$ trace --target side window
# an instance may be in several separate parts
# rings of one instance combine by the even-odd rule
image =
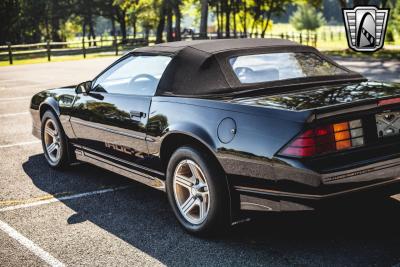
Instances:
[[[145,95],[154,95],[160,79],[171,59],[169,56],[131,56],[118,63],[97,78],[93,86],[93,91],[120,94]]]

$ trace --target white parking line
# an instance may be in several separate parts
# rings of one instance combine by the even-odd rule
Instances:
[[[64,264],[52,256],[37,245],[35,243],[24,236],[17,231],[6,223],[0,220],[0,229],[4,232],[9,236],[18,242],[26,248],[44,261],[51,266],[60,267],[65,266]]]
[[[0,114],[0,117],[9,117],[13,116],[26,115],[30,113],[28,112],[17,112],[19,113],[14,113]]]
[[[27,145],[40,143],[42,141],[38,140],[33,141],[25,142],[10,144],[4,145],[0,145],[0,149],[2,148],[6,148],[18,146],[22,146]]]
[[[5,98],[0,98],[0,101],[12,101],[23,100],[32,98],[32,96],[21,96],[23,97],[19,97]]]
[[[0,212],[10,211],[20,209],[39,206],[52,203],[57,202],[85,197],[102,194],[106,193],[111,192],[119,191],[130,187],[128,186],[121,186],[123,187],[110,188],[93,191],[66,196],[57,198],[53,198],[45,200],[42,200],[34,202],[23,204],[0,208]]]

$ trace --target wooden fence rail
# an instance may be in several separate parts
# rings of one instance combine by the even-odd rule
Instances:
[[[95,39],[88,39],[82,38],[82,41],[62,42],[50,42],[50,41],[32,44],[16,44],[14,45],[10,43],[0,46],[0,60],[8,60],[10,65],[12,65],[16,57],[47,57],[47,61],[51,61],[52,57],[58,55],[67,55],[72,54],[77,55],[81,54],[85,59],[88,53],[99,52],[114,52],[117,56],[124,45],[125,50],[128,47],[136,47],[148,45],[150,40],[155,40],[155,36],[151,36],[147,39],[143,38],[129,38],[122,42],[122,37],[118,36],[112,37],[102,37],[102,36]],[[298,42],[302,44],[310,45],[316,47],[319,38],[326,38],[326,35],[318,38],[318,34],[288,33],[282,33],[280,34],[267,34],[264,38],[277,38],[286,39]],[[186,34],[182,36],[182,40],[190,40],[201,39],[199,34]],[[217,33],[208,33],[208,39],[212,39],[227,38]],[[256,34],[251,36],[247,36],[243,34],[237,33],[235,38],[260,38],[261,36]],[[235,34],[233,32],[230,38],[234,38]]]
[[[82,41],[64,42],[50,42],[50,41],[32,44],[20,44],[12,45],[10,42],[6,45],[0,46],[0,57],[8,57],[9,64],[12,65],[16,56],[38,56],[45,54],[49,62],[53,56],[59,54],[81,54],[85,59],[88,52],[103,51],[115,51],[115,55],[118,55],[121,46],[127,44],[134,46],[144,46],[149,43],[143,38],[127,39],[125,43],[122,43],[122,38],[118,37],[114,38],[104,38],[103,37],[96,39],[82,39]]]

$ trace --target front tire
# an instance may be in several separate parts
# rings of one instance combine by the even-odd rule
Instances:
[[[64,132],[56,116],[50,111],[46,111],[42,117],[41,130],[41,137],[42,145],[45,157],[48,164],[53,168],[60,169],[68,166],[68,158],[67,143]]]
[[[171,157],[167,169],[167,175],[166,188],[169,202],[179,223],[190,233],[198,235],[211,235],[216,233],[220,230],[224,230],[228,227],[230,211],[229,195],[225,177],[220,167],[214,162],[210,158],[204,151],[190,147],[181,147],[176,150]]]

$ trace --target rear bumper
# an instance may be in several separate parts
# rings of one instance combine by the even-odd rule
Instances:
[[[234,187],[239,196],[240,210],[266,211],[289,211],[312,210],[323,207],[326,204],[338,200],[359,198],[378,194],[387,195],[395,194],[400,192],[400,178],[396,178],[391,180],[377,183],[370,185],[324,195],[316,195],[296,193],[253,188],[238,186]]]
[[[348,183],[366,182],[369,181],[385,180],[393,178],[400,177],[400,158],[396,158],[394,159],[387,160],[364,166],[360,167],[338,172],[330,173],[321,175],[321,180],[323,184],[328,185]]]
[[[258,183],[258,187],[246,184],[237,184],[232,187],[238,197],[238,204],[241,210],[270,211],[281,211],[312,210],[321,207],[325,203],[349,197],[350,198],[361,196],[368,194],[395,194],[400,192],[400,158],[397,158],[349,170],[320,175],[320,185],[315,187],[301,188],[293,186],[290,183],[283,186],[269,188],[268,186],[263,186]]]

